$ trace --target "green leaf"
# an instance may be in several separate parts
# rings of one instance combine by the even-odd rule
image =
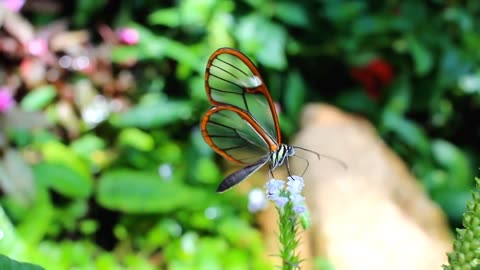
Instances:
[[[103,139],[92,134],[87,134],[72,142],[70,146],[71,149],[80,156],[87,160],[90,160],[95,152],[105,149],[106,144],[104,140],[105,139]]]
[[[55,210],[53,205],[51,201],[49,191],[45,188],[39,188],[37,191],[36,201],[32,206],[28,208],[24,214],[25,218],[17,225],[17,230],[19,237],[23,240],[28,244],[33,246],[38,245],[51,229],[51,225],[54,221]]]
[[[45,268],[40,267],[40,266],[28,263],[24,263],[16,261],[7,257],[3,255],[0,255],[0,269],[5,270],[40,270]]]
[[[286,54],[285,52],[287,36],[286,29],[279,25],[257,14],[253,14],[242,18],[235,31],[235,35],[240,42],[240,47],[242,51],[248,55],[255,55],[255,60],[264,65],[273,68],[281,70],[285,68],[287,64]]]
[[[195,174],[195,178],[199,180],[198,181],[202,183],[211,184],[215,183],[219,180],[220,176],[220,171],[218,167],[214,161],[210,158],[204,157],[196,160],[196,161],[193,168],[196,173]]]
[[[292,71],[288,73],[285,97],[285,108],[287,113],[289,117],[293,119],[297,119],[301,109],[305,102],[306,86],[303,78],[297,69]]]
[[[166,181],[157,174],[152,172],[143,172],[123,169],[108,172],[103,175],[99,181],[98,191],[96,198],[100,205],[109,209],[124,211],[130,213],[164,213],[185,207],[197,205],[207,199],[206,194],[200,191],[189,188],[174,181]]]
[[[180,24],[181,20],[178,8],[160,8],[148,16],[148,22],[153,25],[164,25],[170,27],[178,27]]]
[[[396,114],[401,115],[407,112],[410,107],[411,99],[411,91],[410,93],[411,86],[407,78],[402,75],[401,79],[396,80],[394,85],[391,88],[391,93],[385,106],[386,110],[388,110]]]
[[[472,169],[469,160],[462,150],[453,144],[447,141],[438,139],[432,142],[432,150],[435,160],[448,170],[449,174],[449,185],[447,186],[453,187],[466,188],[464,189],[470,188],[472,176]]]
[[[118,141],[119,145],[130,146],[136,149],[143,151],[149,151],[153,150],[155,142],[153,138],[147,133],[135,128],[126,128],[128,129],[123,129],[120,133],[118,137]]]
[[[45,161],[48,163],[55,164],[63,165],[70,168],[75,171],[86,179],[89,179],[89,182],[92,182],[91,177],[90,170],[88,164],[77,154],[69,148],[61,143],[56,141],[51,141],[43,144],[41,151]]]
[[[34,166],[34,173],[37,180],[45,186],[50,188],[66,196],[74,198],[88,198],[92,191],[92,183],[91,179],[84,176],[71,168],[61,164],[45,163],[41,163]]]
[[[368,115],[373,118],[378,115],[379,105],[366,95],[365,91],[357,90],[351,91],[343,91],[336,96],[335,104],[350,111],[359,112]]]
[[[428,155],[429,151],[429,142],[427,137],[423,129],[417,124],[407,119],[402,116],[387,110],[383,113],[382,125],[388,130],[396,134],[403,142],[423,155]]]
[[[305,9],[305,6],[298,2],[277,2],[275,5],[275,14],[278,18],[284,22],[293,26],[304,27],[308,26],[309,22],[307,13]]]
[[[140,56],[141,56],[141,51],[138,46],[120,45],[115,47],[114,47],[111,52],[111,56],[113,64],[114,63],[124,63],[135,60],[142,60]]]
[[[462,221],[462,216],[466,209],[467,202],[471,197],[471,189],[461,189],[449,188],[445,188],[437,191],[433,195],[433,199],[440,204],[442,208],[450,218],[458,222]]]
[[[3,208],[3,200],[0,206],[0,226],[2,233],[2,238],[0,242],[0,254],[15,254],[19,256],[23,256],[26,252],[27,246],[20,238],[16,232],[15,228],[11,222],[9,216],[7,216]]]
[[[37,111],[45,107],[54,100],[57,94],[56,88],[52,85],[46,85],[34,89],[29,92],[21,101],[20,106],[23,110],[28,111]]]
[[[422,76],[428,73],[432,69],[433,65],[433,57],[427,48],[418,40],[412,36],[407,37],[407,42],[409,43],[410,49],[415,65],[415,74]]]
[[[339,23],[347,22],[360,15],[367,7],[367,3],[360,1],[330,1],[326,3],[324,11],[326,17],[334,22]]]
[[[74,9],[75,12],[73,17],[73,21],[76,26],[78,26],[82,27],[86,24],[91,20],[92,16],[95,16],[96,13],[104,7],[107,2],[106,0],[82,0],[84,1],[75,2],[76,6]]]
[[[133,127],[146,128],[148,129],[161,127],[179,121],[192,117],[193,112],[190,103],[185,101],[160,101],[155,104],[141,104],[133,108],[129,111],[116,117],[112,117],[112,124],[118,127]]]

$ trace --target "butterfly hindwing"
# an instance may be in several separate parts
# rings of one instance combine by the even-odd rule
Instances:
[[[254,123],[255,120],[251,119],[248,114],[237,108],[233,108],[226,106],[217,106],[211,108],[205,115],[202,120],[201,126],[202,130],[202,134],[206,142],[218,153],[231,161],[245,165],[254,163],[263,157],[269,155],[269,145],[263,137],[259,133],[263,132],[259,126]],[[260,129],[258,132],[255,128]]]

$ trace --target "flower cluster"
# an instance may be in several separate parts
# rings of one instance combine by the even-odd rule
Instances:
[[[296,269],[300,269],[300,264],[301,260],[296,250],[298,249],[300,241],[298,237],[299,230],[299,226],[301,223],[302,217],[306,215],[305,198],[301,195],[304,185],[303,177],[297,176],[289,176],[286,182],[281,180],[272,179],[266,183],[265,187],[266,197],[275,203],[279,216],[279,222],[278,220],[279,229],[278,236],[280,244],[280,253],[279,255],[282,260],[282,269],[286,269],[291,270]]]
[[[304,186],[304,182],[302,177],[298,176],[289,176],[287,182],[280,180],[272,179],[266,183],[265,187],[266,189],[266,195],[269,200],[273,201],[279,210],[283,211],[285,205],[290,201],[293,205],[292,209],[298,216],[306,211],[305,203],[305,199],[301,193]]]
[[[467,204],[467,208],[463,218],[464,229],[457,229],[457,235],[454,244],[454,250],[448,254],[449,265],[444,265],[443,270],[464,269],[479,269],[480,265],[480,230],[479,226],[480,222],[480,178],[476,178],[477,186],[477,190],[472,195],[472,199]]]

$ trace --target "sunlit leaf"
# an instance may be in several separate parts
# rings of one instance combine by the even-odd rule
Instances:
[[[132,147],[142,151],[151,151],[153,148],[155,143],[152,137],[147,133],[135,128],[128,128],[121,131],[118,137],[118,141],[119,145],[131,146]]]
[[[187,207],[191,204],[195,204],[204,199],[205,194],[196,190],[189,188],[174,181],[167,181],[163,179],[156,173],[127,170],[115,170],[104,174],[100,180],[97,193],[97,201],[104,207],[131,213],[163,213],[172,211],[183,207]]]
[[[243,52],[252,57],[254,61],[258,62],[266,66],[278,69],[285,69],[287,62],[285,50],[287,37],[285,29],[279,25],[256,14],[244,17],[239,23],[235,32],[236,37],[240,40],[240,48]]]
[[[56,97],[57,91],[53,85],[45,85],[47,86],[42,86],[34,89],[29,92],[22,100],[20,104],[21,108],[26,111],[37,111],[43,108],[49,104]]]
[[[180,25],[181,19],[178,8],[160,8],[148,16],[148,20],[150,24],[155,25],[164,25],[170,27],[177,27]]]
[[[195,177],[199,182],[208,184],[215,183],[219,181],[220,175],[220,171],[218,167],[214,161],[212,159],[208,158],[199,158],[195,163],[193,167],[193,169],[195,172]]]
[[[49,141],[43,145],[41,151],[43,155],[44,159],[47,163],[63,165],[63,166],[68,167],[75,171],[86,179],[90,182],[92,181],[90,172],[88,164],[76,153],[66,146],[59,142],[53,141]]]
[[[53,204],[51,201],[49,191],[44,188],[39,188],[37,192],[35,203],[30,207],[23,213],[25,218],[23,218],[16,228],[19,237],[27,243],[31,245],[38,245],[51,229],[51,225],[55,218],[55,212]]]
[[[86,198],[92,193],[92,183],[91,179],[84,176],[73,169],[62,164],[46,163],[41,163],[34,166],[34,173],[37,180],[44,186],[49,187],[58,192],[68,197],[77,198]]]
[[[0,254],[0,269],[5,270],[40,270],[45,268],[40,267],[40,266],[28,263],[19,262],[11,259],[5,256]]]
[[[166,102],[159,102],[156,104],[141,104],[133,108],[129,111],[125,113],[112,118],[112,123],[119,127],[128,127],[151,128],[161,127],[178,121],[192,117],[193,112],[190,103],[185,101],[170,101]]]
[[[92,155],[98,151],[102,150],[105,148],[106,144],[104,139],[99,137],[92,134],[87,134],[77,139],[71,143],[70,147],[73,151],[81,156],[86,159],[90,159]]]

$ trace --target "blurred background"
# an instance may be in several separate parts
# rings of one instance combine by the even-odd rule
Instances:
[[[39,0],[0,0],[0,236],[0,253],[19,260],[32,262],[52,269],[271,269],[253,213],[248,212],[247,195],[232,191],[219,195],[214,192],[225,171],[222,161],[203,141],[199,127],[200,116],[210,107],[204,90],[204,72],[207,58],[218,47],[234,47],[246,54],[257,64],[280,111],[280,119],[286,143],[296,133],[302,109],[307,102],[325,102],[368,119],[385,141],[407,164],[427,193],[447,214],[452,227],[459,226],[478,166],[480,125],[480,72],[478,65],[480,58],[480,1],[304,1],[242,0],[124,1],[93,0],[73,1]]]

